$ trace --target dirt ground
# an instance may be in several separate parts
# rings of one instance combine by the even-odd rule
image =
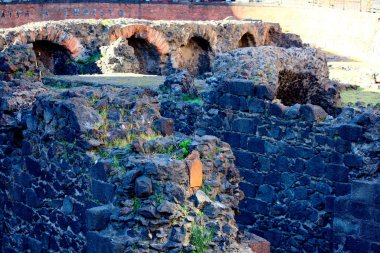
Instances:
[[[79,84],[107,85],[121,85],[144,86],[158,86],[164,83],[165,79],[165,76],[151,75],[140,74],[130,73],[114,73],[110,74],[106,74],[84,75],[74,75],[76,76],[69,75],[53,76],[49,76],[48,79],[57,80],[62,80]],[[195,84],[198,86],[202,86],[204,80],[195,79]]]
[[[350,85],[359,86],[359,88],[355,90],[343,90],[341,93],[341,97],[343,105],[355,104],[357,102],[361,102],[364,104],[374,104],[372,105],[380,104],[380,64],[370,62],[358,61],[350,58],[342,57],[329,53],[327,53],[328,64],[330,73],[330,79],[337,81],[344,85]]]

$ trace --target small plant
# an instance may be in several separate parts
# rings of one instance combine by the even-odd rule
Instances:
[[[255,76],[251,78],[251,81],[254,83],[258,82],[259,78],[256,76]]]
[[[109,26],[113,25],[113,22],[109,20],[102,20],[101,19],[100,24],[104,26]]]
[[[205,227],[204,226],[193,223],[192,222],[191,230],[190,243],[195,247],[195,251],[192,251],[192,253],[205,253],[208,248],[214,237],[214,229],[209,230]]]
[[[189,206],[184,205],[183,207],[182,205],[182,212],[185,219],[189,214],[188,207]]]
[[[102,56],[100,53],[98,53],[86,59],[78,59],[76,62],[76,63],[84,65],[85,64],[93,63],[99,60]]]
[[[203,181],[202,187],[201,185],[201,190],[207,195],[209,196],[210,192],[211,194],[212,188],[212,187],[208,185],[205,185]]]
[[[154,198],[154,202],[155,200],[156,206],[162,205],[161,204],[163,203],[164,199],[163,195],[160,193],[155,193]]]
[[[119,159],[115,156],[113,158],[113,162],[112,163],[113,167],[117,168],[120,167],[120,163]]]
[[[33,77],[34,76],[33,72],[29,70],[30,71],[28,71],[25,73],[27,77]]]
[[[194,95],[184,94],[183,97],[183,101],[184,101],[200,105],[202,105],[202,99],[200,97],[192,96]]]
[[[170,145],[166,147],[160,146],[155,149],[155,153],[160,154],[166,154],[171,155],[175,152],[178,147],[177,147],[174,145]]]
[[[167,86],[162,86],[161,89],[162,92],[166,94],[170,91],[169,90]]]
[[[98,98],[97,97],[93,95],[92,97],[91,95],[91,105],[94,106],[95,106],[95,105],[98,100]]]
[[[189,147],[192,142],[191,140],[185,140],[181,142],[180,145],[179,145],[182,151],[183,155],[181,158],[181,159],[185,159],[189,154],[190,153],[189,151]]]
[[[129,146],[132,140],[130,139],[125,138],[127,139],[125,139],[121,138],[119,139],[114,140],[111,142],[107,142],[104,144],[108,147],[120,147],[124,148],[128,146],[128,144]]]
[[[137,243],[135,243],[131,245],[131,248],[134,249],[138,249],[138,247]]]
[[[141,199],[140,199],[136,197],[134,198],[133,199],[133,214],[136,215],[138,211],[141,207],[142,206]]]
[[[126,111],[123,107],[121,110],[120,108],[120,120],[121,122],[126,114]]]
[[[202,217],[200,218],[204,217],[204,213],[202,211],[198,211],[197,214],[197,216]]]
[[[107,150],[101,149],[97,151],[98,155],[102,158],[105,159],[110,158],[110,154]]]
[[[103,119],[103,120],[107,120],[108,113],[107,108],[104,108],[101,112],[100,110],[100,114]]]

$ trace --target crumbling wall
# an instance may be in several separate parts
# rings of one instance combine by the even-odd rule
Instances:
[[[213,72],[215,77],[224,80],[238,78],[249,80],[256,84],[264,85],[268,87],[268,95],[280,100],[285,105],[291,105],[295,103],[299,103],[303,104],[310,103],[315,104],[320,106],[330,114],[336,113],[336,107],[339,103],[339,96],[336,85],[328,79],[329,75],[327,63],[325,58],[319,50],[308,47],[304,48],[284,48],[268,46],[264,47],[253,47],[238,49],[219,55],[215,60],[213,67]]]
[[[5,48],[15,44],[39,43],[39,41],[43,41],[68,52],[74,63],[92,65],[77,70],[78,73],[88,73],[93,69],[101,68],[103,72],[111,72],[131,70],[141,73],[160,74],[166,74],[178,69],[187,69],[194,77],[210,71],[214,56],[239,47],[239,42],[246,33],[251,34],[250,40],[254,41],[255,46],[288,44],[292,40],[296,45],[300,38],[290,39],[283,39],[279,24],[245,21],[220,21],[192,22],[180,21],[176,22],[168,21],[154,21],[127,19],[116,19],[103,21],[87,20],[75,20],[56,22],[44,22],[36,24],[32,24],[10,29],[1,30],[0,40],[1,48]],[[120,41],[126,40],[133,49],[121,49]],[[275,40],[270,40],[267,35],[269,30],[280,36]],[[139,61],[139,66],[135,67],[135,61]]]
[[[249,252],[258,247],[269,250],[269,243],[248,232],[239,234],[234,216],[243,195],[238,186],[240,178],[230,146],[214,136],[192,137],[174,132],[174,120],[161,117],[159,111],[158,92],[148,87],[117,86],[101,85],[96,87],[80,86],[62,90],[62,84],[56,83],[57,89],[49,89],[41,83],[15,80],[1,83],[0,116],[0,203],[3,207],[0,211],[0,248],[6,252],[42,252],[46,251],[93,252],[125,251],[132,252],[191,252],[206,249],[213,252]]]
[[[380,135],[378,126],[380,121],[379,111],[358,111],[352,108],[345,108],[341,114],[335,118],[328,116],[321,107],[309,104],[286,106],[275,100],[270,85],[263,85],[250,80],[238,79],[221,82],[216,79],[209,79],[209,88],[203,94],[204,109],[203,116],[198,121],[197,135],[211,134],[219,137],[230,144],[237,159],[236,163],[244,180],[239,184],[246,196],[240,205],[241,211],[238,221],[241,225],[270,241],[273,250],[292,252],[329,252],[340,248],[354,253],[366,249],[377,249],[379,242],[377,217],[373,214],[379,212],[380,208],[378,202],[374,202],[375,190],[378,184],[374,179],[379,178],[379,151]],[[364,203],[370,203],[366,208]]]

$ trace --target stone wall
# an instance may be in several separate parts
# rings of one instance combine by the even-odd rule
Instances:
[[[235,219],[235,213],[238,209],[239,202],[244,196],[239,188],[240,175],[234,163],[235,158],[228,144],[213,136],[196,137],[174,132],[173,120],[160,116],[159,99],[165,95],[151,87],[122,84],[115,87],[108,85],[67,84],[67,89],[59,82],[50,81],[49,85],[25,80],[13,80],[0,82],[0,206],[0,252],[11,252],[137,252],[192,252],[197,251],[246,253],[258,249],[262,252],[269,252],[269,243],[249,232],[239,231]]]
[[[166,74],[174,69],[186,69],[194,75],[200,75],[210,71],[210,67],[215,56],[239,47],[241,38],[248,34],[254,39],[256,46],[269,45],[288,47],[294,46],[302,48],[302,42],[298,36],[282,33],[281,28],[278,24],[249,21],[228,21],[188,22],[154,21],[130,19],[101,20],[70,20],[59,22],[42,22],[10,29],[0,30],[0,49],[5,52],[15,45],[33,44],[33,48],[36,53],[39,64],[44,63],[47,68],[59,65],[73,65],[73,74],[99,69],[103,72],[134,72],[148,74]],[[63,71],[58,68],[67,69],[61,66],[57,66],[57,70],[51,71],[58,74]],[[45,47],[48,52],[43,52]]]
[[[379,217],[380,203],[379,199],[380,185],[379,179],[378,178],[374,180],[358,180],[352,182],[349,194],[335,199],[334,206],[334,214],[335,214],[333,222],[334,232],[334,248],[336,251],[363,252],[371,252],[375,253],[380,251],[380,245],[379,241],[380,235],[380,221]]]
[[[378,112],[358,111],[352,108],[345,108],[341,114],[335,118],[321,112],[321,108],[311,104],[284,106],[274,100],[266,85],[256,84],[252,81],[239,79],[221,82],[216,79],[208,79],[208,89],[203,93],[204,109],[203,117],[199,119],[196,134],[211,134],[219,137],[230,144],[237,159],[236,163],[244,180],[240,185],[246,197],[240,205],[241,214],[237,221],[243,226],[270,241],[274,252],[330,252],[334,249],[343,248],[352,252],[364,252],[371,247],[376,251],[379,242],[377,216],[380,207],[376,200],[378,183],[369,181],[379,176],[379,131],[378,127],[380,118]]]

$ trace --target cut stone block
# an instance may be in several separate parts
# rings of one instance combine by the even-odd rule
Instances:
[[[249,244],[249,246],[253,252],[258,253],[270,253],[270,242],[256,235],[254,235]]]
[[[200,159],[200,155],[198,151],[193,151],[189,156],[187,160],[187,164],[189,169],[190,179],[190,188],[192,188],[201,187],[203,179],[203,165]]]

